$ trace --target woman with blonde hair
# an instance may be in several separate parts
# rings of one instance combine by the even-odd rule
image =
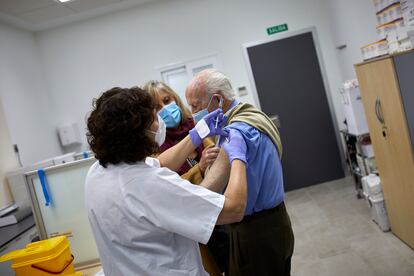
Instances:
[[[165,142],[160,147],[160,153],[174,146],[187,136],[189,132],[195,125],[191,112],[184,105],[178,94],[171,89],[168,85],[160,81],[151,80],[144,85],[143,89],[150,93],[156,104],[156,109],[159,115],[165,122],[167,129]],[[203,180],[205,170],[216,160],[220,148],[214,147],[214,143],[211,139],[207,138],[203,142],[187,159],[186,161],[177,172],[183,178],[194,184],[200,184]],[[204,268],[211,276],[221,275],[221,271],[227,272],[227,267],[228,237],[221,226],[216,226],[208,244],[208,247],[200,244],[200,250]],[[211,253],[214,253],[214,259]]]
[[[153,80],[148,82],[144,85],[143,89],[150,93],[154,100],[155,100],[157,112],[166,124],[167,129],[165,142],[160,148],[160,153],[163,152],[178,143],[188,135],[188,133],[195,125],[192,115],[188,108],[186,108],[178,95],[169,86],[162,82]],[[214,147],[214,142],[210,139],[206,139],[189,157],[177,172],[179,174],[185,179],[194,184],[199,184],[204,177],[204,173],[208,166],[214,162],[219,152],[219,149]]]

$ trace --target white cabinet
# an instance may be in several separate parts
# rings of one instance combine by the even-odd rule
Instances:
[[[85,265],[99,261],[99,255],[88,219],[84,198],[84,188],[86,175],[90,167],[97,159],[89,158],[44,169],[47,180],[46,191],[44,190],[38,174],[35,172],[27,175],[27,184],[30,192],[36,223],[41,239],[46,239],[58,235],[64,235],[68,236],[71,251],[75,257],[75,266],[80,266]],[[46,205],[46,198],[50,198],[50,205]]]
[[[343,97],[342,97],[344,108],[344,112],[347,123],[349,133],[355,135],[360,135],[365,134],[369,132],[366,117],[358,84],[356,80],[348,81],[349,82],[344,83],[344,87],[341,92]]]

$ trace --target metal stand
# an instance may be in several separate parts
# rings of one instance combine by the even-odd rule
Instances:
[[[357,198],[364,198],[362,186],[362,178],[370,173],[376,173],[376,169],[374,170],[369,170],[366,162],[375,158],[373,157],[368,157],[363,155],[362,152],[361,143],[365,138],[370,136],[369,133],[366,133],[359,135],[350,134],[347,130],[341,130],[340,132],[345,144],[346,148],[346,159],[349,171],[353,177],[355,182],[355,186],[356,194]],[[362,164],[358,162],[358,155],[362,160]]]

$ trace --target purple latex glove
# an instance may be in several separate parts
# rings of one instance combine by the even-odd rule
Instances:
[[[192,142],[197,148],[202,142],[203,138],[219,135],[224,137],[228,137],[228,133],[223,130],[223,128],[227,122],[227,116],[224,115],[222,110],[219,108],[205,116],[202,120],[200,120],[194,128],[190,130],[189,134]]]
[[[229,142],[224,142],[222,145],[229,159],[230,163],[232,163],[232,161],[237,159],[243,161],[247,166],[247,159],[246,155],[247,151],[247,146],[245,142],[243,137],[239,131],[234,129],[229,129],[229,135],[227,141]]]

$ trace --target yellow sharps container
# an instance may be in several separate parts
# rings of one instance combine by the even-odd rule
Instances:
[[[68,239],[64,236],[57,237],[28,244],[24,249],[13,251],[6,254],[0,258],[0,262],[12,260],[12,267],[15,271],[17,276],[29,276],[66,275],[75,274],[73,262],[74,258],[71,254]]]

